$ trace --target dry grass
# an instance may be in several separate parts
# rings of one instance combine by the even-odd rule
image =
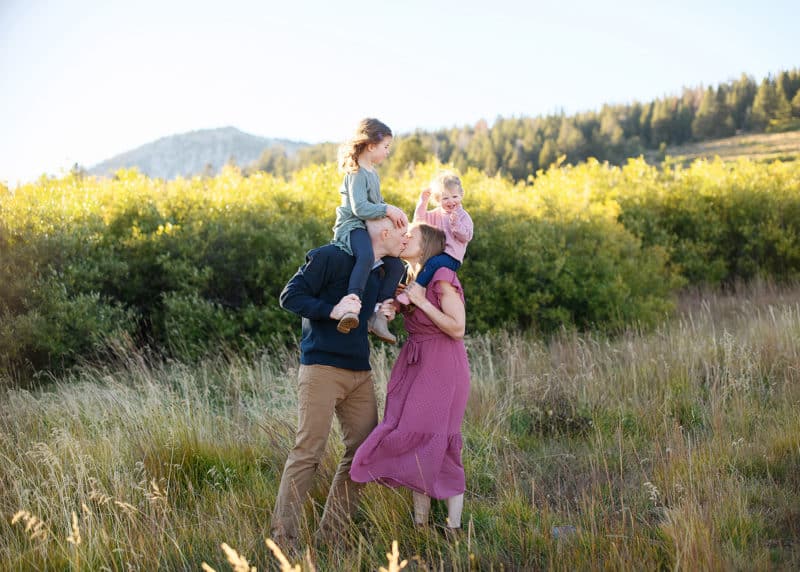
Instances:
[[[725,160],[733,160],[744,158],[761,161],[784,160],[795,160],[800,159],[800,131],[792,131],[783,133],[770,133],[737,135],[732,137],[668,147],[665,154],[671,157],[687,163],[699,158],[706,158],[711,159],[717,156]],[[647,158],[651,163],[657,159],[656,153],[650,151]]]
[[[120,362],[112,367],[85,367],[36,391],[6,390],[0,408],[0,559],[7,569],[155,570],[240,569],[375,569],[387,565],[418,570],[527,569],[797,569],[800,558],[800,289],[757,284],[726,293],[692,292],[682,298],[678,317],[650,332],[630,331],[616,338],[567,331],[547,341],[507,333],[468,340],[474,380],[464,428],[468,488],[464,519],[466,534],[457,541],[412,526],[410,495],[403,491],[368,486],[357,521],[333,543],[315,547],[312,536],[341,447],[338,434],[331,440],[306,515],[302,551],[287,553],[285,562],[264,541],[283,463],[293,435],[297,357],[291,353],[248,362],[231,356],[192,367],[176,363],[149,363],[141,355],[120,353]],[[397,348],[378,347],[374,361],[380,394]],[[432,516],[442,524],[447,510],[435,503]]]

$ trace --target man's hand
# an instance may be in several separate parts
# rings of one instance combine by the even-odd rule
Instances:
[[[330,314],[330,318],[334,320],[339,320],[347,313],[352,313],[359,314],[361,309],[361,299],[355,294],[348,294],[341,299],[333,308]]]

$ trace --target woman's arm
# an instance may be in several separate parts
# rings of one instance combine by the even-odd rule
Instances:
[[[455,339],[463,339],[465,331],[465,307],[455,288],[448,282],[442,281],[441,311],[425,297],[426,290],[420,286],[415,284],[406,289],[410,301],[416,305],[418,310],[422,310],[442,332]]]

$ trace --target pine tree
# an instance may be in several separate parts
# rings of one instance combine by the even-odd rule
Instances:
[[[568,162],[574,163],[586,158],[586,150],[587,142],[581,129],[577,126],[576,121],[565,116],[562,121],[556,142],[556,146],[559,152],[567,155]]]
[[[800,90],[800,68],[794,69],[789,72],[789,90],[785,92],[788,100],[793,100],[796,95]]]
[[[652,117],[654,104],[651,102],[644,105],[642,109],[642,113],[640,117],[639,136],[646,147],[651,148],[653,147],[652,134]]]
[[[397,176],[407,170],[411,170],[418,163],[422,163],[428,158],[429,154],[424,147],[421,138],[419,134],[415,134],[408,137],[399,138],[394,145],[393,152],[388,165],[388,171],[394,175]]]
[[[795,95],[791,102],[791,114],[793,118],[800,118],[800,90],[798,90]]]
[[[735,124],[730,109],[725,102],[726,95],[722,87],[715,92],[710,86],[706,91],[696,115],[692,123],[692,133],[695,139],[699,140],[711,138],[730,136],[735,132]]]
[[[753,102],[758,88],[754,80],[743,73],[739,80],[733,83],[732,87],[727,96],[727,103],[731,109],[736,129],[741,129],[745,128],[748,114],[748,110],[752,108]]]
[[[684,143],[692,139],[692,123],[695,116],[694,109],[685,102],[683,97],[677,104],[677,110],[675,114],[675,118],[672,124],[671,143],[675,145]]]
[[[550,139],[546,139],[539,154],[539,169],[547,169],[552,164],[556,162],[558,155],[556,150],[555,143]]]
[[[655,103],[651,121],[652,127],[652,141],[654,145],[659,145],[663,143],[667,144],[671,144],[672,126],[674,118],[671,101],[658,99]]]
[[[764,79],[755,97],[749,124],[753,130],[762,131],[769,128],[774,129],[789,121],[792,113],[792,109],[781,86],[771,79]]]
[[[795,93],[794,85],[793,83],[791,74],[787,71],[782,71],[778,77],[776,84],[779,88],[783,90],[784,96],[786,97],[787,101],[791,101]]]
[[[789,122],[792,115],[792,108],[789,100],[787,97],[783,87],[779,84],[776,88],[776,95],[777,97],[774,118],[771,122],[772,126],[779,127]]]
[[[731,108],[727,103],[728,93],[727,86],[721,84],[716,91],[716,96],[718,111],[716,122],[716,127],[714,137],[727,137],[735,134],[736,128],[734,119]]]

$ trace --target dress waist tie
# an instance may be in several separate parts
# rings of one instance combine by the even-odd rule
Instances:
[[[431,334],[413,334],[408,337],[406,343],[409,349],[407,358],[407,362],[409,365],[418,363],[422,345],[425,342],[443,337],[449,337],[442,332],[441,333]]]

